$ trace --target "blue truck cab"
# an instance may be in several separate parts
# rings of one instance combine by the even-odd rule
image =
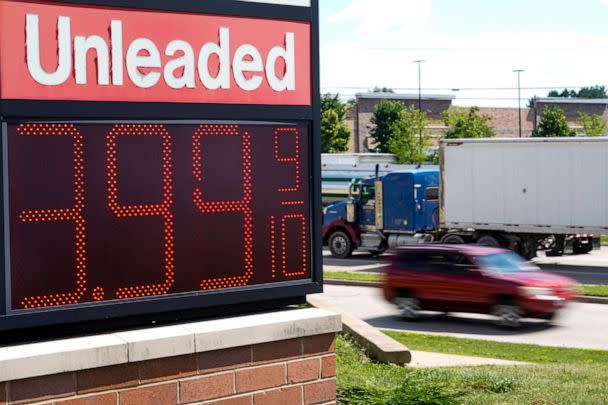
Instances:
[[[359,248],[375,253],[380,253],[389,248],[428,241],[439,227],[439,169],[419,169],[393,172],[376,179],[368,179],[352,184],[349,201],[337,203],[327,207],[324,212],[323,237],[335,257],[348,257],[354,249]]]

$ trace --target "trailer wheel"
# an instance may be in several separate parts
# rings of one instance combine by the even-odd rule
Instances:
[[[330,237],[328,243],[329,248],[331,253],[333,257],[342,259],[350,257],[352,253],[353,249],[353,244],[349,236],[345,232],[339,231],[335,231]]]
[[[522,240],[517,249],[516,252],[521,256],[528,261],[534,259],[537,255],[537,241],[527,238]]]
[[[592,240],[591,238],[587,238],[588,242],[587,244],[583,244],[581,239],[575,241],[573,247],[573,254],[578,255],[590,253],[593,249],[593,245]]]
[[[565,244],[565,238],[561,235],[557,235],[559,236],[554,236],[554,240],[552,244],[545,250],[545,255],[548,257],[559,257],[563,256],[564,252]]]
[[[477,244],[482,246],[495,247],[502,247],[502,245],[499,240],[495,237],[491,235],[483,235],[478,239]]]
[[[464,238],[462,236],[453,234],[453,235],[445,235],[441,241],[444,244],[464,244],[465,242]]]

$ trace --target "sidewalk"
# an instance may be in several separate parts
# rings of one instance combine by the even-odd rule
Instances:
[[[515,366],[530,365],[527,363],[496,359],[416,351],[412,351],[387,335],[365,322],[327,303],[321,294],[307,296],[308,303],[315,307],[340,314],[342,318],[343,330],[348,333],[376,359],[385,363],[392,363],[414,368],[454,367],[491,365],[506,366]]]
[[[412,360],[407,367],[418,368],[451,367],[472,366],[492,365],[503,366],[521,366],[530,365],[531,363],[512,361],[497,359],[465,356],[455,355],[436,353],[416,351],[411,351]]]

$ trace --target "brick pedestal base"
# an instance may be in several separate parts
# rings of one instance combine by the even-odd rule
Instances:
[[[0,405],[11,404],[104,405],[162,405],[185,404],[242,405],[283,405],[336,404],[336,383],[335,330],[323,333],[293,338],[256,343],[216,350],[197,352],[187,354],[78,370],[0,382]],[[171,340],[163,335],[164,344],[171,344]],[[8,349],[4,348],[0,350],[0,366],[2,366],[2,351]],[[153,337],[155,330],[150,328],[149,332]],[[299,334],[307,334],[303,329]]]

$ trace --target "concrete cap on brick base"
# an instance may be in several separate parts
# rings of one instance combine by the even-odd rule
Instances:
[[[137,362],[144,360],[157,359],[239,347],[333,333],[340,331],[342,326],[340,316],[335,313],[314,308],[288,310],[199,322],[167,327],[148,328],[134,331],[5,347],[0,347],[0,382],[9,381]]]

